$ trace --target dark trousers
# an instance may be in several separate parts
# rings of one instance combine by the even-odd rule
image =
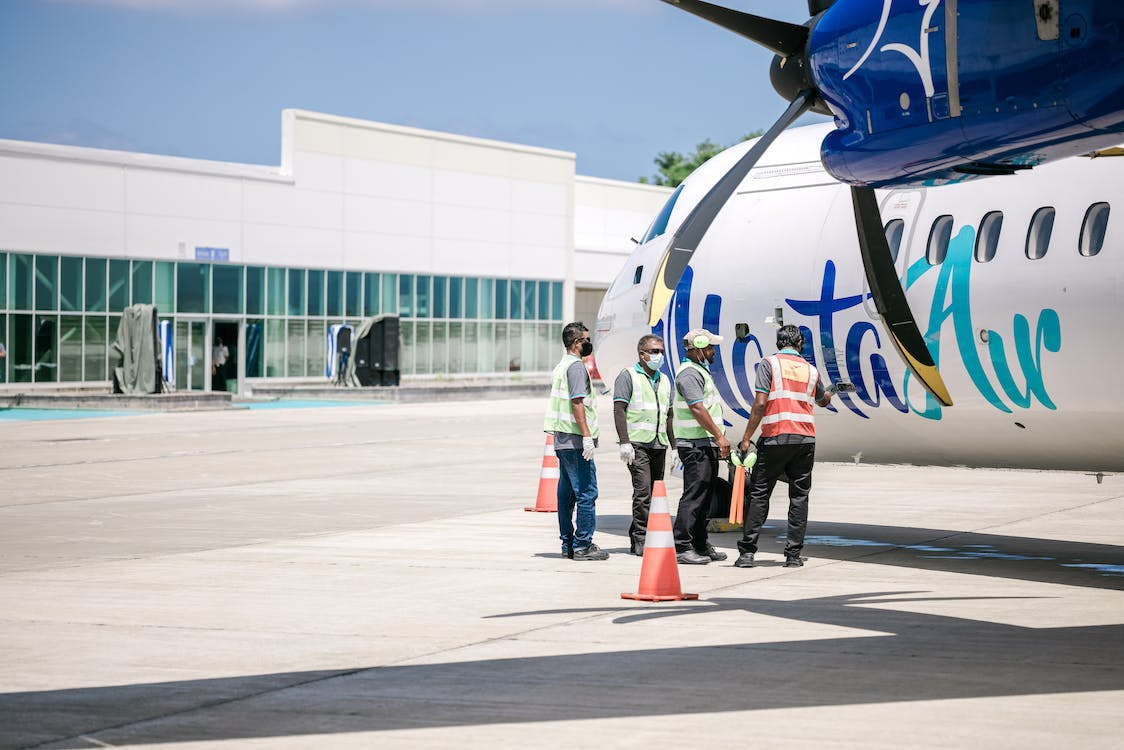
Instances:
[[[798,556],[803,548],[808,515],[808,502],[811,486],[815,447],[814,443],[786,445],[759,445],[758,458],[746,487],[744,513],[745,520],[743,537],[738,544],[740,552],[756,553],[761,529],[768,516],[771,495],[778,478],[783,474],[787,475],[789,490],[789,507],[785,556]]]
[[[664,479],[666,448],[648,448],[634,444],[635,456],[633,463],[629,467],[632,480],[632,520],[629,530],[631,549],[635,552],[639,546],[644,544],[654,481]]]
[[[684,552],[692,548],[700,553],[705,551],[708,545],[707,530],[707,512],[709,508],[711,487],[717,475],[718,457],[717,447],[678,447],[678,454],[683,465],[683,494],[680,500],[674,524],[674,539],[677,552]]]

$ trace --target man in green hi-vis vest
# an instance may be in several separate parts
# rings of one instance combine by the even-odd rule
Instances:
[[[596,524],[596,502],[598,495],[595,464],[593,460],[599,434],[594,392],[589,374],[581,358],[592,354],[592,345],[588,329],[580,322],[571,322],[562,329],[562,342],[566,351],[553,372],[551,393],[544,421],[544,432],[552,433],[560,470],[557,507],[562,554],[574,560],[606,560],[609,554],[592,542]]]
[[[707,513],[711,488],[717,475],[719,459],[729,457],[731,445],[724,433],[722,403],[708,367],[715,357],[714,345],[722,342],[722,338],[701,327],[688,332],[683,340],[686,353],[676,374],[676,393],[673,422],[678,454],[683,465],[683,495],[680,499],[674,524],[674,535],[678,562],[682,564],[705,564],[726,559],[727,555],[709,544],[707,534]]]
[[[629,532],[632,554],[642,555],[646,539],[646,531],[654,481],[663,479],[667,447],[675,442],[671,419],[671,379],[661,372],[665,359],[665,346],[662,337],[650,334],[640,337],[637,347],[637,363],[619,372],[614,385],[614,422],[619,442],[621,460],[628,466],[632,481],[632,521]]]

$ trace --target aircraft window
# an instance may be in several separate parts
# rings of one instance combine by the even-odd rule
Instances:
[[[941,215],[934,221],[929,237],[926,256],[930,265],[938,265],[944,261],[950,241],[953,225],[953,217],[949,215]]]
[[[1079,250],[1081,255],[1089,257],[1097,255],[1103,248],[1110,208],[1108,203],[1101,202],[1094,204],[1087,210],[1082,226]]]
[[[643,272],[643,265],[639,265],[635,270],[633,277],[633,284],[635,285],[640,284],[642,278]]]
[[[671,195],[639,243],[641,244],[645,243],[654,238],[662,235],[666,232],[667,226],[671,213],[682,190],[681,184]]]
[[[1048,249],[1055,217],[1055,209],[1051,207],[1044,207],[1037,210],[1033,216],[1028,231],[1025,252],[1028,259],[1039,259],[1045,256]]]
[[[981,222],[975,249],[975,261],[983,263],[990,262],[995,256],[1003,221],[1003,213],[998,210],[986,213]]]
[[[904,231],[904,221],[901,219],[893,219],[885,225],[884,229],[892,259],[896,262],[899,253]]]

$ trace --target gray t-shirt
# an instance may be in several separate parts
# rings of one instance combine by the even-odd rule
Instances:
[[[633,394],[633,379],[631,374],[632,368],[621,370],[616,379],[614,385],[613,398],[614,402],[622,402],[626,403],[630,402]],[[658,437],[648,442],[634,442],[633,445],[649,448],[663,448],[663,444],[661,444]],[[668,404],[658,404],[665,412],[670,405]],[[659,378],[667,377],[660,373]],[[653,384],[653,390],[657,392],[655,386]]]
[[[774,437],[759,438],[759,442],[768,445],[784,445],[814,443],[816,437],[796,434],[782,434]],[[771,390],[772,378],[772,369],[767,360],[762,360],[756,371],[755,391],[768,394]],[[825,397],[825,389],[821,378],[817,377],[814,398],[818,401]],[[782,353],[800,356],[797,352],[790,350],[782,350]],[[814,366],[808,364],[814,370]]]
[[[689,406],[703,401],[705,382],[702,373],[692,367],[681,368],[677,376],[675,384],[677,390]],[[695,439],[684,439],[676,435],[676,447],[717,447],[716,441],[711,437]],[[723,428],[722,424],[718,423],[719,430]]]
[[[567,370],[567,383],[570,398],[590,398],[592,388],[589,374],[583,362],[579,361],[572,363]],[[582,450],[583,439],[581,435],[570,433],[554,432],[554,450]],[[595,438],[595,446],[600,442]]]

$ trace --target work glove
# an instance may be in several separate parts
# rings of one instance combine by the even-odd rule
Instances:
[[[683,479],[683,465],[681,460],[676,454],[672,459],[670,470],[671,477],[672,476],[679,479]]]
[[[588,461],[594,459],[595,449],[595,445],[593,437],[583,437],[582,442],[582,458]]]
[[[630,443],[621,443],[619,449],[620,459],[627,465],[631,465],[635,458],[635,451],[633,445]]]

